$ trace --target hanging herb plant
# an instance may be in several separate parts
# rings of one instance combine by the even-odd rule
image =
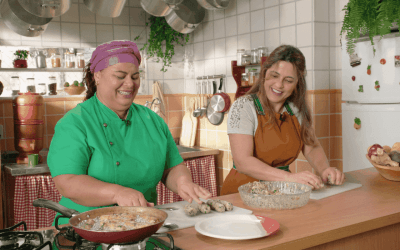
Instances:
[[[189,40],[189,34],[183,34],[176,31],[167,23],[164,17],[151,16],[146,23],[146,27],[150,25],[150,34],[148,39],[141,50],[145,50],[147,47],[147,57],[157,57],[157,63],[162,59],[163,65],[161,71],[165,72],[167,71],[166,67],[170,67],[172,58],[175,53],[174,49],[175,45],[179,45],[184,46]],[[141,36],[139,34],[134,40],[138,40]],[[165,41],[165,50],[163,47]]]
[[[347,43],[346,50],[350,55],[354,52],[355,44],[361,33],[363,35],[368,34],[372,47],[374,44],[373,37],[379,35],[381,39],[385,35],[391,33],[391,28],[394,22],[399,23],[400,13],[400,0],[350,0],[345,6],[342,11],[345,11],[345,14],[342,28],[340,33],[341,39],[343,34],[346,34]],[[373,50],[375,54],[375,49],[373,46]]]

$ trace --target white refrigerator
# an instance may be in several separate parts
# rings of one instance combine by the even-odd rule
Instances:
[[[369,40],[356,43],[355,55],[362,60],[351,60],[362,62],[357,66],[350,66],[350,58],[346,51],[346,43],[343,41],[342,50],[342,138],[343,160],[343,171],[347,172],[372,167],[370,163],[366,158],[367,150],[369,146],[375,143],[392,147],[395,142],[400,142],[400,37],[396,37],[394,33],[379,41],[375,39],[375,54],[374,56],[372,46]],[[353,125],[357,122],[361,126]]]

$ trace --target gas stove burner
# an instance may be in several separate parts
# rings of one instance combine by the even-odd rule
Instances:
[[[10,234],[8,235],[1,235],[0,233],[0,249],[2,249],[1,247],[5,246],[12,245],[16,244],[18,241],[18,237],[15,235]]]
[[[34,231],[27,231],[26,222],[21,222],[9,228],[0,230],[0,250],[38,250],[42,249],[49,244],[49,249],[52,250],[50,242],[43,244],[44,240],[40,232]],[[14,230],[23,225],[25,231],[16,231]]]
[[[148,239],[147,237],[145,240],[137,242],[131,243],[124,243],[108,244],[102,243],[102,250],[145,250],[146,248],[146,243]]]

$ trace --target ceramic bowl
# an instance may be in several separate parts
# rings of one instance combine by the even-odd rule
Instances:
[[[292,209],[297,208],[303,206],[307,204],[309,200],[311,192],[311,187],[307,185],[299,183],[282,181],[261,181],[267,185],[268,190],[277,190],[282,194],[278,195],[252,194],[251,189],[253,183],[248,183],[243,185],[238,188],[241,198],[245,204],[251,207],[257,208],[270,209],[276,209],[280,210],[285,209]]]
[[[396,167],[386,166],[379,165],[373,162],[368,155],[367,153],[366,156],[366,157],[369,161],[377,170],[381,175],[383,177],[386,179],[393,181],[400,181],[400,167]]]
[[[64,91],[70,95],[79,95],[83,93],[86,89],[84,86],[73,86],[75,87],[70,86],[68,87],[64,87]]]

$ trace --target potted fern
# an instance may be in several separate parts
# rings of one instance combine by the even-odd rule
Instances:
[[[172,58],[175,53],[174,46],[179,45],[184,46],[189,40],[189,34],[183,34],[176,31],[167,23],[164,17],[150,16],[148,22],[146,22],[146,26],[150,26],[150,32],[149,37],[147,41],[141,49],[142,51],[147,49],[147,58],[155,57],[157,58],[157,62],[162,61],[163,65],[161,71],[165,72],[167,71],[166,67],[170,67]],[[138,40],[142,34],[139,34],[134,40]],[[165,45],[165,47],[162,46]]]
[[[373,37],[378,36],[383,37],[384,35],[389,34],[394,30],[399,30],[395,28],[400,16],[400,0],[350,0],[345,6],[342,11],[345,11],[345,14],[342,28],[340,33],[341,39],[344,33],[347,41],[346,50],[349,55],[353,54],[355,46],[355,44],[360,37],[360,35],[368,35],[371,45],[374,46],[374,42]],[[373,47],[373,50],[375,54],[375,48]]]

